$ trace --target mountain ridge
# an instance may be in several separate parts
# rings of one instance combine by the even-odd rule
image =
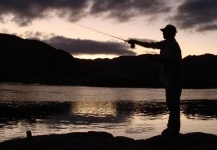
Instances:
[[[157,55],[150,54],[146,54],[135,56],[121,56],[111,59],[96,59],[92,60],[88,59],[81,59],[75,58],[64,50],[57,49],[39,40],[23,39],[17,36],[5,34],[0,34],[0,68],[1,72],[0,77],[0,82],[11,82],[34,83],[46,84],[63,85],[73,85],[96,86],[119,87],[152,87],[156,88],[163,87],[159,80],[159,64],[153,61],[148,60],[148,56],[157,57]],[[184,79],[184,88],[217,88],[217,70],[215,66],[217,66],[217,56],[212,54],[205,54],[197,56],[194,55],[183,58],[183,65],[185,74]]]

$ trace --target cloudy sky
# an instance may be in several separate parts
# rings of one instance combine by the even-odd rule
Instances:
[[[148,53],[158,53],[158,50],[147,49],[138,46],[134,49],[130,48],[130,45],[123,41],[132,38],[143,40],[159,41],[163,40],[161,31],[159,29],[169,24],[174,24],[177,28],[178,32],[176,38],[182,49],[183,58],[189,55],[199,55],[207,53],[217,54],[216,40],[217,34],[217,0],[42,0],[0,0],[0,32],[17,35],[23,38],[36,38],[45,42],[59,49],[63,49],[76,57],[83,58],[110,58],[122,55],[136,55]],[[121,40],[93,31],[95,30],[123,39]]]

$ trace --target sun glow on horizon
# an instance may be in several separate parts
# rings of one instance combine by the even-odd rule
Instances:
[[[86,54],[82,54],[80,55],[71,55],[75,58],[82,59],[92,59],[90,60],[99,59],[112,59],[120,56],[114,55],[108,55],[100,54],[90,55]]]

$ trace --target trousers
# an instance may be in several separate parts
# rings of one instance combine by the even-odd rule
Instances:
[[[182,86],[178,85],[168,85],[170,86],[166,86],[165,90],[166,96],[166,102],[169,112],[169,117],[167,127],[168,128],[176,132],[179,132],[180,130],[181,123],[180,118],[180,99],[182,90]]]

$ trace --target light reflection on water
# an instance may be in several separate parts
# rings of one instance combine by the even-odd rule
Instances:
[[[83,132],[92,130],[97,131],[104,131],[109,132],[116,136],[121,135],[139,139],[151,137],[160,134],[162,130],[166,127],[168,116],[167,109],[164,100],[164,89],[112,88],[76,87],[56,86],[22,85],[14,85],[2,84],[0,87],[0,141],[17,137],[24,137],[27,130],[31,130],[33,135],[50,134],[58,134],[72,132]],[[191,132],[205,132],[217,134],[216,126],[217,120],[217,100],[210,100],[206,93],[213,94],[212,99],[217,99],[217,90],[211,90],[184,90],[181,106],[182,133]],[[196,98],[193,97],[194,94]]]
[[[93,101],[80,101],[75,103],[72,106],[72,114],[75,115],[79,115],[87,117],[111,117],[109,116],[115,117],[117,115],[117,111],[115,106],[114,103],[115,102],[101,101],[97,101],[99,102]]]

